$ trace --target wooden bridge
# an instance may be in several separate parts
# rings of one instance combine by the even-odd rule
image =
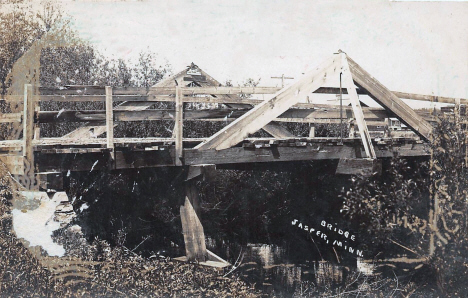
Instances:
[[[186,198],[181,214],[188,260],[221,261],[205,249],[203,229],[196,213],[198,202],[194,181],[210,168],[241,164],[318,160],[340,160],[336,173],[347,174],[357,173],[368,174],[378,169],[378,159],[396,156],[429,156],[426,144],[430,137],[435,116],[428,110],[413,110],[400,98],[457,104],[467,104],[465,100],[390,91],[344,53],[340,51],[291,85],[283,88],[271,87],[224,87],[195,64],[150,88],[119,88],[92,86],[66,86],[60,89],[26,85],[23,94],[14,94],[7,97],[11,103],[23,104],[23,111],[0,115],[0,122],[10,122],[16,125],[16,139],[0,141],[0,158],[28,189],[57,190],[63,189],[63,177],[69,171],[114,170],[172,166],[186,169]],[[127,137],[114,138],[114,129],[122,121],[172,121],[171,137],[149,137],[145,138]],[[340,124],[342,135],[331,137],[316,137],[313,125],[306,136],[297,136],[287,129],[285,123],[314,124]],[[61,102],[104,102],[105,110],[76,110],[40,111],[40,103],[49,101]],[[64,136],[43,138],[40,133],[40,123],[82,122],[82,126]],[[211,136],[184,137],[184,124],[188,122],[217,122],[222,128]],[[334,94],[340,96],[340,105],[319,104],[310,99],[318,94]],[[383,108],[363,107],[358,95],[368,95]],[[407,126],[409,132],[391,131],[390,119],[397,119]],[[270,137],[250,137],[260,130],[266,132]],[[339,81],[339,87],[328,87],[331,81]],[[342,95],[347,95],[350,105],[343,104]],[[162,101],[164,109],[151,108]]]

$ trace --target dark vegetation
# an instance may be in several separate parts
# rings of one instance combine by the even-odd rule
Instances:
[[[446,296],[467,296],[468,286],[466,279],[468,275],[467,232],[468,225],[467,218],[468,212],[467,161],[467,133],[465,124],[466,116],[459,116],[456,108],[455,113],[441,118],[435,127],[431,143],[431,158],[427,160],[411,160],[393,159],[387,173],[379,177],[362,178],[354,178],[352,187],[343,193],[344,203],[348,218],[352,221],[358,221],[371,237],[368,242],[376,248],[378,243],[384,243],[388,240],[404,244],[409,255],[414,258],[429,256],[424,268],[427,274],[426,281],[437,289],[437,295]],[[378,251],[374,249],[374,255],[377,256]],[[370,252],[373,248],[368,246]]]

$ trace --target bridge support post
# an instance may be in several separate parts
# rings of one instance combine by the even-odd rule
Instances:
[[[207,255],[204,230],[199,218],[200,211],[200,207],[198,195],[196,187],[196,182],[194,178],[192,180],[185,182],[185,197],[184,204],[180,208],[180,212],[182,224],[185,246],[187,260],[192,261],[205,262],[207,259]]]
[[[204,229],[200,221],[200,202],[198,194],[197,182],[201,179],[211,179],[211,176],[215,169],[215,165],[198,165],[196,166],[189,166],[187,177],[184,183],[185,193],[184,203],[180,208],[180,213],[181,217],[186,253],[186,257],[176,258],[177,260],[186,261],[196,261],[203,265],[219,268],[223,268],[230,265],[230,264],[206,248]]]
[[[203,177],[203,172],[197,167],[189,167],[187,179],[184,183],[185,195],[184,202],[180,209],[180,213],[185,244],[186,256],[188,261],[206,262],[208,254],[206,249],[205,236],[203,227],[200,220],[200,203],[196,184],[199,179]]]

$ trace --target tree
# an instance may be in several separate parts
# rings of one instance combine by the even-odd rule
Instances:
[[[142,51],[139,55],[138,61],[133,69],[134,73],[133,84],[138,87],[143,87],[148,88],[152,86],[162,79],[168,72],[169,66],[166,62],[166,66],[158,65],[156,58],[156,54],[149,51]]]
[[[345,212],[350,220],[357,221],[361,227],[366,227],[369,233],[369,241],[375,240],[369,247],[381,243],[398,240],[412,256],[429,256],[427,264],[432,270],[438,282],[438,291],[444,295],[460,295],[468,292],[466,277],[468,273],[468,241],[467,237],[468,227],[468,180],[468,160],[467,156],[468,134],[466,127],[466,116],[459,117],[457,109],[455,114],[441,117],[434,129],[430,145],[431,155],[428,160],[407,160],[395,158],[387,165],[387,169],[381,177],[354,177],[352,187],[343,193]]]
[[[28,1],[13,1],[7,4],[2,4],[0,11],[0,82],[1,94],[5,95],[8,88],[11,82],[8,76],[13,67],[14,63],[29,49],[34,42],[38,40],[55,25],[63,20],[61,9],[56,3],[48,1],[43,1],[39,10],[34,10]]]

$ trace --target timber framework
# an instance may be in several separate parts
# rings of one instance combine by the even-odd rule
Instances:
[[[379,169],[379,159],[396,156],[413,157],[430,155],[427,146],[436,117],[430,110],[413,110],[401,98],[456,104],[466,104],[467,100],[390,91],[343,52],[339,51],[291,85],[283,87],[225,87],[194,64],[150,88],[118,88],[95,86],[68,86],[53,88],[25,85],[24,94],[9,95],[7,100],[23,105],[23,112],[0,115],[0,122],[10,122],[18,127],[20,139],[0,141],[0,160],[5,163],[12,174],[27,178],[18,181],[28,181],[28,189],[60,190],[63,177],[70,171],[88,171],[104,169],[118,170],[157,167],[181,167],[187,169],[186,202],[180,207],[188,260],[224,262],[205,248],[203,228],[196,213],[197,197],[193,181],[217,166],[240,164],[320,160],[339,160],[337,174],[368,174]],[[129,137],[114,138],[114,128],[122,121],[174,121],[171,138],[152,137],[145,138]],[[349,130],[336,137],[316,137],[313,125],[307,137],[297,136],[287,129],[286,123],[348,125]],[[228,124],[211,136],[198,138],[184,138],[184,124],[188,121],[221,121]],[[68,102],[103,102],[105,110],[75,110],[41,111],[38,103],[47,101]],[[81,122],[79,128],[61,137],[45,138],[40,137],[39,123]],[[340,105],[318,104],[310,101],[311,94],[334,94],[340,97]],[[359,95],[367,95],[378,103],[381,109],[361,105]],[[405,132],[391,130],[394,121],[399,121],[409,130]],[[171,108],[161,109],[151,108],[158,102],[171,103]],[[271,137],[249,137],[261,129]],[[338,79],[340,86],[330,87],[327,83]],[[348,96],[349,105],[343,105],[343,94]],[[268,94],[268,99],[258,99]]]

